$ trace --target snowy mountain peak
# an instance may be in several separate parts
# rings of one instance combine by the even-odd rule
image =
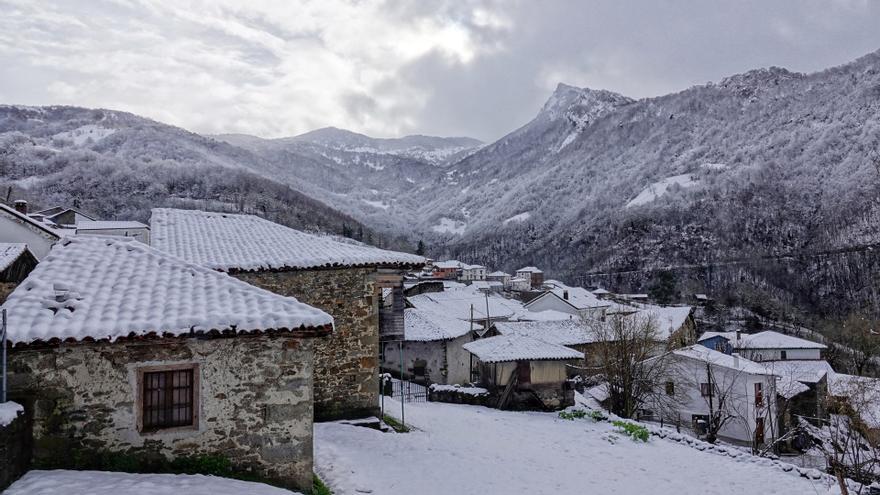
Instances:
[[[806,77],[805,74],[790,71],[784,68],[774,66],[769,68],[754,69],[744,73],[735,75],[722,79],[719,85],[744,96],[751,96],[762,91],[782,85],[790,81],[797,80]]]
[[[581,120],[586,117],[596,118],[618,107],[632,102],[633,100],[620,94],[605,90],[596,90],[588,88],[580,88],[560,83],[539,112],[539,117],[543,117],[551,121],[574,116]]]

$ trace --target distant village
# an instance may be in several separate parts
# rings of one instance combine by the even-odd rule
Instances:
[[[746,449],[753,454],[794,455],[814,448],[838,405],[845,404],[868,441],[880,441],[880,380],[838,372],[824,358],[829,344],[773,330],[706,332],[698,322],[711,295],[695,294],[689,305],[659,305],[645,294],[618,294],[601,287],[577,287],[546,277],[540,267],[527,266],[510,273],[454,260],[436,261],[412,254],[383,250],[348,239],[301,232],[252,215],[162,208],[153,209],[150,223],[100,220],[74,208],[58,206],[33,211],[22,201],[0,206],[0,300],[5,316],[2,422],[2,489],[31,467],[71,467],[71,460],[109,452],[168,459],[222,453],[235,466],[283,486],[307,491],[313,480],[313,423],[340,420],[384,429],[384,400],[444,402],[507,410],[568,411],[588,403],[609,414]]]

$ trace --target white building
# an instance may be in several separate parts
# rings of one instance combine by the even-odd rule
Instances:
[[[465,281],[482,281],[486,280],[486,267],[481,265],[473,265],[463,264],[461,267],[461,271],[460,280]]]
[[[534,289],[539,289],[542,285],[544,281],[544,276],[543,271],[534,266],[528,266],[516,270],[516,277],[530,281],[529,282],[529,290]]]
[[[659,388],[646,413],[657,420],[692,428],[699,436],[705,433],[713,415],[720,419],[721,427],[717,433],[719,438],[738,443],[763,445],[775,439],[777,430],[776,393],[777,376],[772,373],[763,365],[735,355],[729,355],[697,345],[673,351],[655,359],[667,360],[659,369]]]
[[[530,279],[518,277],[513,277],[515,278],[511,278],[505,286],[508,290],[521,292],[530,291],[531,287]]]
[[[491,281],[499,282],[503,284],[503,285],[507,285],[511,279],[511,275],[505,272],[501,271],[497,271],[486,274],[486,280]]]
[[[474,340],[471,330],[483,327],[451,317],[409,307],[404,313],[404,322],[405,330],[403,342],[383,342],[383,367],[385,371],[401,373],[401,357],[403,361],[402,375],[407,378],[441,384],[464,384],[470,381],[470,354],[464,350],[463,345]]]
[[[0,203],[0,242],[9,243],[26,244],[31,253],[39,260],[44,258],[49,252],[52,246],[61,239],[61,233],[38,221],[28,216],[26,203],[22,206],[20,211]]]
[[[733,351],[748,359],[756,361],[813,360],[820,360],[822,351],[828,347],[823,344],[807,340],[773,331],[764,331],[756,334],[748,334],[740,332],[706,332],[699,339],[700,343],[726,341]]]
[[[612,306],[610,302],[601,300],[585,289],[578,287],[571,287],[555,285],[553,289],[547,291],[525,304],[525,308],[530,311],[537,312],[552,310],[567,313],[580,318],[602,319],[605,315],[606,309]]]

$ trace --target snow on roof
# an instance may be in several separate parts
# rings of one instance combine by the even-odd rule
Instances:
[[[489,294],[488,297],[473,286],[465,286],[460,284],[457,288],[447,289],[442,292],[438,292],[419,294],[408,298],[410,304],[416,308],[446,317],[469,321],[471,317],[471,307],[473,307],[473,316],[475,320],[486,320],[487,300],[489,309],[489,318],[494,319],[506,319],[511,317],[522,310],[522,304],[518,301]]]
[[[833,373],[829,380],[829,392],[836,397],[845,397],[864,422],[871,428],[880,428],[880,379],[869,377]]]
[[[577,309],[597,308],[610,306],[609,302],[598,299],[592,292],[580,287],[556,287],[551,290],[552,293],[566,301]],[[566,296],[567,291],[567,300]]]
[[[800,381],[796,380],[792,375],[777,375],[776,393],[787,399],[790,399],[802,393],[810,390],[810,387]]]
[[[152,246],[189,261],[220,270],[238,270],[255,271],[269,269],[304,269],[322,267],[351,266],[404,266],[424,265],[425,258],[415,255],[384,250],[359,243],[347,242],[326,236],[319,236],[295,230],[252,215],[244,215],[188,210],[160,208],[151,210]]]
[[[76,227],[77,231],[86,230],[102,230],[125,229],[137,229],[150,228],[145,224],[134,221],[104,221],[84,220],[77,223]]]
[[[739,344],[737,341],[736,332],[704,332],[698,340],[700,342],[715,337],[721,337],[727,339],[735,348],[742,349],[824,349],[827,347],[823,344],[788,335],[773,331],[765,331],[755,334],[748,334],[740,331],[739,340]]]
[[[546,310],[538,312],[525,310],[514,316],[517,321],[554,321],[569,320],[573,319],[573,314],[553,310]]]
[[[478,289],[488,289],[491,287],[490,286],[489,282],[485,281],[473,281],[471,285],[475,288]]]
[[[27,249],[27,245],[23,243],[0,243],[0,271],[4,270],[14,263]]]
[[[333,324],[332,318],[322,311],[297,301],[247,284],[225,274],[181,260],[129,238],[101,236],[70,236],[56,244],[49,254],[9,296],[3,307],[8,310],[10,340],[19,344],[56,339],[115,339],[120,337],[169,334],[180,335],[195,331],[227,330],[234,329],[240,332],[324,327]]]
[[[43,223],[32,218],[17,211],[13,208],[1,203],[0,204],[0,214],[5,214],[20,221],[24,224],[33,229],[40,230],[41,232],[57,239],[61,238],[62,234]]]
[[[530,281],[527,279],[519,277],[515,277],[515,278],[510,279],[510,282],[525,282]]]
[[[474,355],[485,363],[505,362],[523,360],[554,360],[583,359],[584,354],[567,347],[520,335],[500,335],[475,341],[463,345],[464,349]]]
[[[647,306],[638,311],[636,314],[647,315],[655,319],[660,333],[665,338],[667,338],[684,326],[692,311],[692,306],[670,307]]]
[[[466,270],[472,270],[485,269],[485,266],[481,265],[476,265],[462,264],[462,268]]]
[[[784,361],[772,361],[763,363],[768,370],[778,375],[788,376],[796,381],[806,383],[816,383],[822,380],[826,375],[830,376],[835,373],[833,369],[826,360],[786,360]]]
[[[523,272],[536,273],[543,273],[542,270],[541,270],[536,267],[532,266],[528,266],[517,270],[517,273]]]
[[[521,336],[533,338],[551,343],[565,346],[586,344],[596,342],[595,332],[591,331],[583,321],[572,319],[552,321],[499,322],[495,323],[495,327],[501,335]]]
[[[754,349],[824,349],[827,347],[823,344],[807,340],[773,331],[765,331],[755,334],[741,334],[742,343],[739,347]]]
[[[610,294],[610,291],[606,290],[602,288],[598,288],[591,291],[594,295],[605,295]]]
[[[507,273],[502,271],[496,271],[488,274],[487,276],[498,277],[507,277],[511,276]]]
[[[710,349],[698,344],[678,349],[671,352],[675,355],[680,356],[703,362],[708,362],[713,365],[731,369],[754,375],[774,375],[766,367],[759,363],[740,357],[729,355]]]
[[[407,308],[404,312],[404,333],[406,341],[427,341],[450,340],[466,335],[471,330],[472,324],[455,318],[413,308]]]
[[[461,268],[463,264],[456,260],[447,260],[445,261],[438,261],[433,263],[435,268],[444,269],[456,269]]]

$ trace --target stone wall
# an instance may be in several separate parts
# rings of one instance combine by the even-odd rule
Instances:
[[[234,274],[241,280],[284,296],[292,296],[303,302],[321,309],[333,316],[335,323],[331,336],[315,339],[315,419],[319,421],[365,417],[379,414],[378,406],[379,384],[379,349],[378,288],[374,278],[377,270],[370,268],[340,268],[335,269],[242,273]]]
[[[247,470],[286,486],[303,489],[311,487],[313,466],[312,421],[313,340],[277,334],[213,338],[158,339],[136,342],[63,344],[57,347],[38,349],[14,349],[9,356],[10,397],[20,403],[33,404],[34,465],[62,468],[80,451],[117,452],[150,458],[161,455],[167,458],[216,454],[229,458],[236,469]],[[199,413],[197,426],[147,432],[138,430],[138,369],[147,366],[186,364],[197,363],[199,368]]]
[[[7,425],[0,427],[0,492],[21,476],[29,469],[32,453],[31,419],[27,414],[20,414],[17,418]]]

